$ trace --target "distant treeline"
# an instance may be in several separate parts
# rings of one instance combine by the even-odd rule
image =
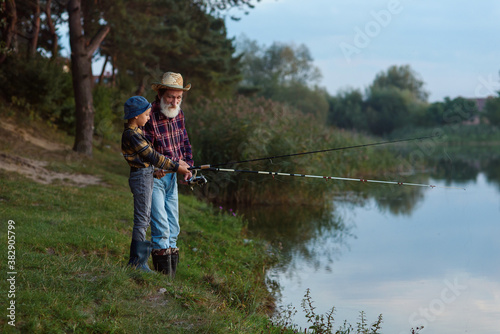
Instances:
[[[105,26],[110,30],[100,44],[95,55],[105,58],[103,69],[93,80],[94,131],[98,134],[109,130],[109,126],[119,119],[122,103],[129,95],[140,94],[152,99],[154,94],[149,88],[151,82],[159,80],[162,73],[168,70],[182,73],[193,86],[189,98],[192,102],[201,96],[212,98],[233,98],[238,95],[267,98],[284,103],[316,118],[322,124],[375,135],[387,135],[395,130],[411,126],[426,127],[446,124],[459,117],[465,122],[479,117],[481,121],[496,125],[500,124],[500,103],[498,97],[489,98],[480,116],[475,102],[464,98],[446,99],[442,102],[428,103],[423,80],[407,65],[395,65],[377,75],[371,85],[363,91],[359,88],[346,89],[332,96],[319,84],[322,76],[306,46],[276,42],[269,46],[264,46],[243,36],[236,41],[227,37],[225,21],[231,8],[247,9],[253,6],[250,1],[182,1],[166,0],[125,2],[106,0],[98,2],[86,1],[81,3],[83,28],[87,36],[92,36]],[[71,132],[75,131],[75,108],[70,59],[60,57],[63,26],[68,24],[68,11],[65,3],[49,0],[33,2],[21,0],[4,1],[1,7],[2,17],[0,55],[0,89],[5,100],[57,125]],[[111,74],[104,70],[112,67]]]

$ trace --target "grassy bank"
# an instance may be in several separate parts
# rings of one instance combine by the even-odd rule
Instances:
[[[18,132],[6,131],[0,143],[1,163],[15,165],[19,171],[34,170],[30,176],[0,169],[0,223],[2,264],[7,264],[7,238],[9,221],[15,222],[15,245],[15,263],[12,269],[2,265],[1,305],[15,301],[15,327],[8,324],[7,311],[5,306],[0,322],[2,332],[63,333],[141,333],[258,333],[268,325],[267,315],[273,305],[264,283],[264,271],[271,260],[263,243],[248,240],[242,220],[222,210],[217,212],[190,196],[180,196],[181,230],[179,244],[181,255],[177,277],[174,281],[162,275],[147,275],[126,268],[131,234],[133,211],[132,197],[127,184],[127,167],[117,148],[104,145],[102,150],[95,150],[93,160],[88,160],[75,154],[69,148],[72,139],[54,131],[49,135],[44,127],[35,125],[34,131],[26,130],[21,140]],[[57,149],[44,149],[39,145],[45,143],[58,142]],[[44,176],[59,175],[51,184],[42,184]],[[16,271],[14,286],[7,281],[7,272]],[[13,286],[15,297],[6,294]],[[37,163],[42,160],[49,163],[45,167]],[[84,186],[84,179],[93,181]]]

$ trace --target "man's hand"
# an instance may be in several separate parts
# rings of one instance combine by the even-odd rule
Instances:
[[[154,178],[160,179],[166,175],[167,173],[167,171],[162,169],[158,169],[156,170],[155,170],[153,174]]]
[[[183,181],[185,181],[189,180],[192,176],[192,174],[190,170],[187,169],[190,168],[189,164],[182,160],[179,160],[179,167],[177,171],[178,174],[183,175]]]

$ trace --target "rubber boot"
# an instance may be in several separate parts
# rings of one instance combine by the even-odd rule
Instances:
[[[157,249],[153,250],[152,254],[153,264],[154,270],[166,275],[170,275],[171,271],[171,259],[170,248],[168,249]]]
[[[179,249],[177,248],[171,248],[171,269],[170,276],[173,278],[175,278],[176,273],[176,269],[179,262]]]
[[[130,257],[128,265],[132,266],[139,270],[146,272],[152,272],[148,265],[148,260],[152,247],[151,241],[142,241],[132,240],[130,250]]]

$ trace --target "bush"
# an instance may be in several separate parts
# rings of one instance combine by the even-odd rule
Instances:
[[[126,99],[122,97],[119,91],[115,88],[102,85],[96,85],[93,90],[95,135],[99,138],[101,143],[111,140],[118,141],[122,130],[121,124],[123,123],[123,105]]]
[[[75,132],[75,106],[71,73],[67,69],[64,61],[54,61],[40,56],[28,61],[20,58],[9,57],[0,69],[0,89],[4,99],[15,106],[26,111],[32,121],[41,119],[55,125],[73,136]],[[124,98],[117,88],[100,85],[96,85],[93,90],[95,118],[94,117],[95,133],[100,139],[113,140],[122,129],[116,125],[121,124],[122,110],[123,103],[128,96]]]
[[[240,97],[233,100],[213,100],[203,99],[199,100],[194,107],[190,108],[187,117],[189,123],[188,127],[195,152],[195,161],[216,164],[279,155],[296,152],[313,146],[315,135],[319,135],[319,126],[313,122],[313,116],[298,115],[287,106],[261,98],[256,100]],[[210,172],[211,181],[205,189],[220,201],[247,202],[264,201],[263,194],[265,189],[269,198],[272,192],[276,200],[284,194],[275,193],[276,188],[268,184],[274,178],[265,176],[240,173],[220,173]],[[292,172],[297,172],[308,164],[307,159],[293,159],[285,158],[274,161],[269,160],[237,165],[226,165],[222,167],[257,170]],[[287,189],[294,180],[287,180],[287,185],[283,184]]]
[[[32,119],[43,119],[55,124],[68,131],[74,130],[74,103],[72,81],[70,73],[64,70],[64,64],[56,61],[52,61],[40,56],[38,56],[28,62],[24,59],[11,57],[7,58],[5,62],[0,69],[0,91],[4,98],[9,102],[28,111]]]

